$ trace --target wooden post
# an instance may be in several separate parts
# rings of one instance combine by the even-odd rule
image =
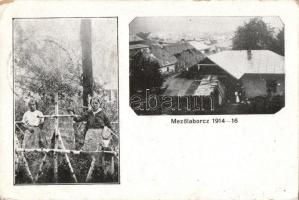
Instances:
[[[92,155],[92,160],[91,165],[86,178],[86,182],[90,182],[91,178],[92,180],[92,175],[95,167],[96,159],[94,155]]]
[[[54,149],[58,149],[58,129],[59,121],[58,117],[55,117],[55,122],[54,139]],[[58,156],[57,152],[54,152],[54,159],[53,163],[54,167],[54,181],[57,182],[58,180],[58,163],[57,158],[58,160]],[[55,115],[56,115],[60,114],[58,112],[58,93],[56,93],[55,96]]]
[[[33,177],[29,168],[28,162],[27,161],[23,152],[22,151],[21,156],[24,162],[26,171],[28,175],[32,182],[33,183],[35,183],[35,181]]]
[[[110,167],[111,165],[111,169],[110,173],[113,174],[114,174],[115,169],[114,166],[114,156],[112,156],[111,159],[111,163]]]
[[[35,181],[32,175],[27,161],[25,157],[24,152],[20,152],[21,159],[23,160],[25,167],[26,172],[33,184],[34,182],[35,184]],[[14,136],[16,143],[20,144],[19,143],[19,141],[15,133]],[[19,128],[21,127],[18,127],[22,132],[24,135],[23,131]]]
[[[200,96],[201,98],[201,110],[205,110],[204,107],[204,96]]]
[[[68,156],[66,152],[64,153],[65,157],[66,160],[72,176],[74,180],[76,183],[78,182],[75,174],[71,164]],[[61,144],[63,150],[65,150],[65,148],[61,135],[59,129],[58,131],[58,137]]]
[[[210,110],[213,111],[214,111],[214,106],[213,103],[214,105],[213,99],[214,98],[210,96]]]

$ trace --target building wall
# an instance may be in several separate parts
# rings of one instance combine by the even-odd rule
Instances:
[[[277,83],[276,92],[272,95],[284,95],[285,87],[284,75],[280,74],[245,74],[241,79],[241,81],[245,97],[247,98],[251,98],[259,96],[267,96],[267,81],[271,80],[275,80]]]
[[[168,65],[170,66],[165,66],[160,68],[160,70],[162,74],[166,74],[175,72],[175,65]]]

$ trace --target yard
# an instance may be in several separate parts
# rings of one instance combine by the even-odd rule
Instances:
[[[222,105],[217,107],[212,110],[210,109],[209,96],[204,97],[203,104],[205,108],[200,110],[192,109],[193,103],[195,102],[191,100],[196,96],[195,93],[198,88],[203,80],[204,76],[194,75],[184,72],[186,73],[181,73],[172,75],[166,78],[162,86],[163,90],[162,94],[157,95],[157,109],[153,110],[143,110],[135,111],[139,114],[144,115],[157,115],[161,114],[172,115],[203,115],[226,114],[258,114],[262,113],[269,114],[274,113],[278,111],[284,106],[283,97],[277,96],[273,98],[263,97],[255,97],[239,103],[235,103],[234,101],[224,101]],[[162,106],[163,102],[163,97],[171,97],[172,101],[172,105],[171,109]],[[145,97],[141,97],[144,103],[148,101]]]

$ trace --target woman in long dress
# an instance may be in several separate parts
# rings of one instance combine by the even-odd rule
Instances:
[[[85,137],[84,145],[81,150],[84,151],[97,151],[106,150],[108,147],[107,141],[109,142],[112,138],[112,136],[107,129],[111,130],[112,129],[110,121],[107,116],[104,112],[100,107],[101,103],[100,98],[95,97],[90,100],[91,110],[89,110],[82,115],[78,117],[74,117],[74,121],[78,122],[82,121],[86,121],[87,131]],[[91,166],[86,179],[86,182],[90,182],[92,174],[96,164],[101,162],[103,168],[105,173],[105,167],[103,162],[105,158],[104,158],[102,154],[96,153],[91,154],[92,160]]]

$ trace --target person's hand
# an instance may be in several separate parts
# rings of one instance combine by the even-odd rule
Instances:
[[[41,129],[42,129],[44,124],[42,123],[40,123],[38,127]]]

